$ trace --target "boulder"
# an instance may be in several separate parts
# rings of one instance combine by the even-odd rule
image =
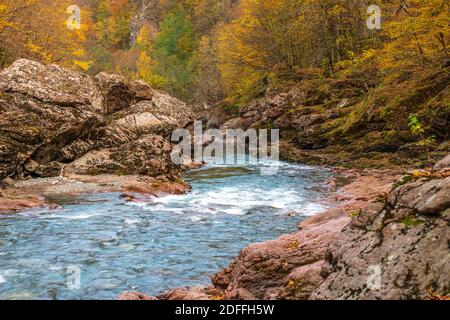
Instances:
[[[389,201],[396,207],[404,208],[402,210],[408,210],[412,213],[418,213],[422,215],[439,215],[439,213],[450,207],[450,177],[438,179],[431,179],[427,177],[399,187],[389,196]]]
[[[163,110],[159,112],[155,111],[156,107],[152,101],[141,101],[126,109],[116,113],[108,117],[106,126],[97,134],[97,144],[101,147],[112,147],[131,142],[144,135],[151,134],[157,134],[165,137],[169,137],[172,131],[178,128],[182,128],[182,124],[177,119],[170,116]]]
[[[80,138],[65,146],[61,150],[62,159],[66,162],[72,162],[85,154],[91,150],[96,150],[115,147],[135,141],[146,135],[151,134],[160,135],[167,139],[169,139],[172,132],[177,129],[183,128],[194,119],[191,109],[184,103],[161,92],[153,91],[152,96],[152,100],[142,100],[133,104],[122,110],[116,112],[105,117],[104,125],[95,127]]]
[[[92,78],[85,74],[69,70],[59,66],[55,65],[46,66],[34,61],[24,59],[20,59],[15,62],[9,67],[3,70],[0,74],[0,91],[4,94],[15,94],[15,96],[23,95],[22,99],[28,98],[32,98],[40,102],[63,107],[82,107],[92,112],[101,112],[103,109],[103,99]]]
[[[24,163],[30,159],[40,164],[46,164],[59,159],[59,149],[80,137],[89,128],[95,127],[103,122],[102,111],[103,99],[93,80],[86,75],[61,68],[57,66],[47,66],[31,61],[22,59],[17,61],[0,73],[0,179],[22,172]]]
[[[179,174],[181,169],[171,161],[170,156],[172,148],[170,144],[163,138],[157,135],[146,135],[138,140],[112,148],[92,151],[68,165],[65,169],[65,174],[88,175],[112,174],[119,175],[131,175],[136,174],[148,176],[158,176],[162,175],[175,176]]]
[[[167,140],[173,130],[184,127],[194,119],[191,109],[184,103],[164,93],[156,91],[142,81],[129,81],[118,75],[100,73],[93,78],[83,74],[52,65],[48,66],[29,60],[19,60],[0,73],[0,180],[9,176],[18,177],[51,177],[61,175],[67,165],[69,171],[100,173],[140,174],[153,176],[178,174],[179,170],[173,166],[170,160],[171,146]]]

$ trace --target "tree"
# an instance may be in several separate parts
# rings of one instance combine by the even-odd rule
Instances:
[[[184,9],[179,7],[176,7],[166,15],[161,24],[161,29],[154,43],[154,58],[156,61],[156,73],[167,80],[167,85],[166,89],[171,93],[180,97],[189,99],[192,95],[189,89],[192,82],[192,75],[190,62],[194,51],[196,48],[196,39],[192,25]]]
[[[89,26],[90,20],[86,10],[82,10],[81,14],[82,22],[80,31],[76,29],[72,30],[67,27],[66,22],[69,16],[66,12],[71,3],[65,0],[27,0],[23,1],[3,0],[0,6],[0,44],[3,54],[0,64],[5,65],[19,58],[29,58],[48,63],[58,63],[63,65],[75,67],[80,66],[85,67],[88,62],[86,60],[86,53],[84,49],[85,35],[86,30]]]
[[[220,29],[219,42],[220,69],[231,101],[245,102],[252,98],[264,89],[271,79],[295,76],[295,70],[302,68],[324,66],[332,74],[336,63],[341,60],[347,58],[351,52],[359,52],[366,46],[362,40],[366,34],[362,31],[363,25],[362,3],[351,0],[308,0],[304,1],[290,0],[242,0],[237,11],[237,18]]]
[[[136,43],[136,47],[139,51],[139,57],[137,63],[137,70],[136,77],[143,80],[152,85],[158,88],[163,88],[167,85],[167,81],[164,77],[157,74],[154,71],[156,67],[155,63],[151,57],[153,51],[152,34],[151,28],[150,24],[144,24],[137,38]]]
[[[420,67],[440,66],[444,60],[449,58],[448,46],[450,34],[449,20],[450,18],[450,2],[443,0],[412,0],[410,1],[398,1],[387,5],[390,10],[390,18],[383,29],[388,39],[385,43],[380,53],[380,67],[387,68]]]
[[[194,99],[196,101],[212,105],[216,102],[222,100],[224,96],[222,80],[218,66],[219,64],[217,50],[217,46],[215,34],[210,34],[210,36],[203,35],[199,42],[199,46],[193,56],[192,63],[194,82],[193,88],[195,93]]]

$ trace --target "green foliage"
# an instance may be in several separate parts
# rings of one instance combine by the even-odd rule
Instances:
[[[91,74],[96,74],[102,71],[109,70],[111,70],[113,65],[113,58],[112,54],[109,49],[106,48],[100,44],[99,44],[97,45],[96,45],[90,49],[90,53],[93,57],[94,63],[89,70],[90,75]]]
[[[192,25],[185,11],[181,8],[175,8],[165,17],[161,24],[161,29],[154,43],[154,57],[157,62],[156,70],[159,75],[166,80],[166,86],[169,91],[174,94],[182,97],[189,98],[191,94],[188,90],[192,82],[192,72],[190,63],[193,53],[196,48],[196,39]]]
[[[415,227],[425,223],[425,221],[418,219],[412,216],[408,216],[402,220],[402,223],[407,227]]]
[[[409,124],[410,129],[413,134],[422,136],[425,132],[425,130],[421,124],[420,122],[417,114],[411,114],[408,118],[409,122],[408,126]]]

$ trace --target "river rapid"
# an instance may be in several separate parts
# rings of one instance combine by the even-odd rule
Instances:
[[[229,165],[209,164],[203,168],[187,172],[183,178],[192,185],[192,192],[179,196],[171,195],[158,197],[149,202],[128,202],[116,193],[79,196],[60,196],[56,200],[62,207],[56,210],[35,209],[16,214],[0,216],[0,299],[115,299],[121,292],[129,290],[157,294],[167,289],[183,285],[208,285],[210,276],[229,264],[242,248],[251,243],[267,240],[295,231],[300,221],[325,209],[328,204],[323,201],[325,194],[325,183],[332,174],[327,169],[280,162],[277,175],[260,175],[260,164]]]

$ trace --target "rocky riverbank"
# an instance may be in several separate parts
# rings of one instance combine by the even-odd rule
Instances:
[[[411,85],[417,86],[417,90],[403,91],[392,85],[381,88],[369,99],[364,90],[351,81],[312,78],[307,76],[288,91],[270,90],[262,97],[232,112],[220,110],[206,111],[201,117],[207,128],[234,129],[280,129],[281,138],[280,151],[282,159],[303,163],[346,167],[337,171],[351,181],[345,187],[337,189],[332,196],[337,203],[335,207],[301,223],[298,233],[283,236],[278,239],[251,245],[243,250],[229,266],[212,277],[212,286],[205,288],[178,288],[160,295],[159,299],[422,299],[449,296],[450,257],[448,252],[450,192],[449,163],[448,156],[433,168],[434,164],[450,152],[448,140],[449,114],[445,105],[449,80],[448,73],[440,72]],[[430,102],[437,111],[427,130],[436,140],[425,139],[413,133],[409,128],[407,118],[393,122],[382,115],[389,106],[417,109],[425,119]],[[125,293],[119,299],[156,299],[142,294]],[[330,186],[338,186],[337,181],[331,181]]]
[[[350,182],[334,191],[331,197],[336,203],[335,207],[301,222],[297,233],[282,236],[278,239],[254,244],[244,248],[231,265],[212,276],[212,286],[192,288],[183,287],[168,291],[157,297],[151,297],[141,293],[128,292],[121,295],[119,299],[132,300],[167,299],[171,300],[212,299],[420,299],[443,298],[449,294],[450,255],[448,251],[450,208],[450,164],[448,158],[437,165],[433,171],[417,171],[404,175],[401,171],[385,170],[336,170],[337,175],[343,177]],[[332,180],[329,185],[335,186],[336,182]]]
[[[450,168],[448,130],[450,121],[447,104],[449,79],[448,72],[441,71],[433,75],[427,75],[420,80],[406,80],[414,90],[407,90],[395,83],[383,85],[370,96],[356,82],[331,79],[317,79],[306,74],[300,82],[288,90],[270,90],[262,97],[232,112],[225,112],[221,109],[204,112],[202,118],[207,128],[234,129],[280,129],[281,137],[280,152],[283,159],[295,162],[346,167],[336,171],[350,182],[334,191],[331,197],[337,202],[335,207],[302,222],[297,233],[283,236],[278,239],[250,245],[241,252],[229,266],[212,276],[212,285],[206,288],[177,288],[155,298],[135,293],[124,293],[119,299],[446,299],[449,295],[450,256],[448,246],[450,239]],[[392,121],[392,117],[386,117],[386,112],[405,108],[409,111],[414,110],[430,124],[425,129],[430,135],[429,139],[411,132],[407,118]],[[339,187],[338,181],[330,181],[330,186]]]
[[[101,192],[134,192],[152,194],[161,192],[178,193],[187,191],[190,187],[180,179],[181,166],[174,165],[170,159],[172,148],[168,138],[174,129],[184,127],[194,120],[191,110],[185,103],[151,88],[142,81],[129,81],[119,76],[101,73],[94,77],[62,68],[55,65],[47,66],[28,60],[19,60],[0,73],[0,178],[2,182],[0,194],[0,213],[15,211],[38,206],[53,206],[49,200],[56,195]]]
[[[418,75],[418,79],[412,78],[402,79],[392,83],[388,81],[369,92],[358,79],[346,79],[318,78],[312,74],[305,73],[299,74],[299,81],[288,86],[268,88],[266,92],[249,103],[238,108],[229,108],[227,113],[220,105],[204,117],[208,126],[219,126],[223,128],[260,129],[279,129],[282,142],[281,155],[284,160],[320,165],[343,166],[347,168],[390,168],[394,167],[415,168],[430,167],[450,152],[449,134],[450,120],[449,95],[450,73],[445,69],[430,74]],[[415,116],[423,133],[419,134],[411,129],[410,115]]]
[[[356,112],[362,93],[350,83],[329,80],[319,86],[318,79],[310,79],[286,93],[270,94],[242,108],[234,115],[209,110],[197,116],[185,103],[151,88],[141,81],[129,81],[119,76],[102,73],[92,77],[56,66],[47,66],[28,60],[19,60],[0,73],[0,214],[44,206],[55,208],[52,200],[54,196],[106,192],[121,192],[126,199],[133,200],[134,194],[183,193],[190,187],[179,178],[183,168],[170,162],[171,144],[168,136],[174,129],[187,127],[197,118],[203,118],[207,128],[280,128],[282,137],[281,154],[284,159],[306,163],[346,166],[336,170],[336,179],[329,181],[330,196],[337,206],[300,223],[298,232],[269,241],[250,245],[241,252],[229,266],[212,277],[212,285],[206,288],[180,288],[169,291],[156,298],[139,293],[124,293],[119,299],[423,299],[449,296],[450,257],[449,253],[450,161],[448,156],[432,168],[431,164],[449,153],[447,109],[443,108],[429,129],[437,137],[431,145],[414,136],[405,125],[394,126],[380,118],[380,110],[362,114]],[[404,101],[426,103],[427,99],[442,101],[448,96],[448,74],[440,73],[431,80],[423,83],[422,92],[435,92],[436,96],[420,95]],[[410,168],[421,168],[426,170],[414,171]]]

